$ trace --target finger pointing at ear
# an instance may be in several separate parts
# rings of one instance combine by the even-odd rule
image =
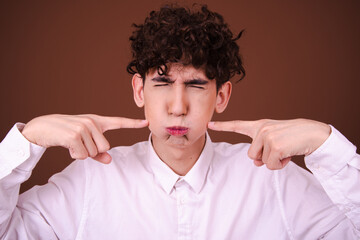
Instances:
[[[112,130],[124,128],[143,128],[148,126],[148,122],[147,120],[133,119],[121,117],[111,117],[94,115],[90,115],[90,117],[95,119],[102,131],[105,132],[109,130]]]
[[[106,152],[110,149],[110,145],[103,134],[105,131],[124,128],[142,128],[148,126],[148,120],[142,120],[117,117],[106,117],[92,114],[80,115],[66,115],[55,114],[38,117],[27,123],[21,133],[31,142],[44,147],[61,146],[69,149],[71,157],[75,159],[83,159],[90,157],[104,163],[109,163],[111,160],[111,156]]]
[[[208,128],[212,130],[218,131],[222,131],[235,132],[237,133],[246,135],[252,138],[255,136],[259,124],[258,121],[247,121],[236,120],[232,121],[223,121],[209,122],[208,124]]]
[[[249,157],[254,160],[255,165],[260,166],[264,164],[271,169],[279,169],[284,167],[290,160],[292,156],[301,155],[309,155],[319,147],[327,138],[330,135],[331,129],[329,125],[319,122],[305,119],[285,120],[280,121],[263,119],[265,120],[249,121],[238,121],[216,122],[210,122],[207,128],[218,131],[227,131],[234,132],[250,136],[253,140],[248,152]]]
[[[111,156],[106,152],[110,149],[110,145],[103,133],[109,130],[112,130],[126,128],[142,128],[148,126],[148,121],[146,120],[133,119],[120,117],[110,117],[90,114],[88,115],[80,115],[86,119],[92,119],[94,123],[89,125],[89,129],[91,132],[91,136],[95,146],[96,144],[97,151],[96,155],[89,155],[94,159],[103,163],[109,163],[111,160]],[[90,126],[94,125],[97,127],[90,127]]]

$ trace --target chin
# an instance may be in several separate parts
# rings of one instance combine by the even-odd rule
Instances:
[[[187,147],[185,146],[189,145],[189,140],[187,135],[179,136],[167,135],[166,143],[172,145],[172,146],[181,147]]]

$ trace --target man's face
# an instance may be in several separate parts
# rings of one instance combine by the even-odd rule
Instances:
[[[185,66],[173,63],[169,65],[169,70],[166,76],[157,74],[157,71],[153,71],[146,75],[143,96],[145,112],[145,116],[149,123],[149,127],[152,133],[152,140],[169,146],[181,148],[186,148],[187,146],[198,145],[202,147],[205,139],[205,133],[207,129],[207,123],[211,120],[216,104],[217,97],[216,84],[215,80],[209,80],[201,69],[196,69],[191,66]]]

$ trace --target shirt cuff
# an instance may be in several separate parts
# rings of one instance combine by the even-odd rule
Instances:
[[[8,133],[1,143],[0,146],[0,179],[1,179],[8,175],[16,168],[20,170],[29,172],[33,169],[40,158],[43,154],[45,152],[46,148],[37,145],[30,142],[22,135],[20,131],[26,125],[22,123],[16,123]]]
[[[314,175],[319,176],[326,178],[330,177],[338,173],[338,172],[349,164],[355,167],[359,163],[351,163],[356,152],[356,147],[344,136],[336,129],[330,125],[331,129],[331,134],[323,144],[311,154],[305,157],[305,163],[307,167]]]

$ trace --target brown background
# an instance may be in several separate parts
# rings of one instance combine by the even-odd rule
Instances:
[[[131,23],[141,23],[150,11],[167,2],[139,0],[130,1],[0,1],[0,107],[1,111],[0,138],[2,139],[15,122],[26,122],[37,116],[52,113],[77,114],[86,113],[94,113],[102,115],[142,118],[143,114],[141,109],[137,109],[133,101],[130,81],[131,76],[124,71],[130,56],[128,36],[132,33]],[[301,117],[314,119],[332,124],[356,145],[360,146],[359,84],[360,76],[360,1],[331,1],[327,0],[309,1],[248,1],[211,0],[198,2],[208,4],[209,8],[222,13],[234,32],[246,29],[244,37],[239,41],[248,76],[241,82],[235,85],[230,105],[224,114],[215,116],[215,119],[228,120],[236,119],[253,120],[261,118],[288,119]],[[71,160],[67,150],[59,148],[49,148],[29,179],[22,187],[22,191],[36,184],[46,183],[48,177],[64,168]],[[145,130],[122,130],[106,133],[112,146],[121,145],[130,145],[138,141],[147,139],[149,132]],[[250,141],[250,139],[236,134],[211,132],[212,140],[233,142]],[[185,4],[193,3],[189,1],[178,1]],[[296,160],[301,164],[301,158]]]

